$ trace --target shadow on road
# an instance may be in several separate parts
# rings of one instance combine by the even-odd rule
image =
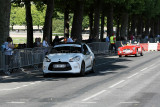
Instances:
[[[32,70],[34,69],[30,70],[27,69],[25,70],[30,72],[28,73],[23,73],[19,75],[14,76],[16,75],[11,76],[6,79],[1,80],[0,83],[4,83],[19,82],[28,82],[45,81],[65,81],[70,78],[81,78],[80,76],[72,74],[57,74],[51,75],[47,78],[44,78],[43,75],[42,70],[40,67],[39,70]],[[85,77],[100,76],[108,75],[112,74],[116,74],[118,70],[128,68],[128,66],[124,65],[117,65],[116,63],[120,62],[121,63],[125,62],[126,61],[131,62],[129,61],[133,61],[131,59],[119,58],[102,57],[102,60],[101,58],[97,58],[96,61],[96,68],[95,66],[96,73],[86,73]]]

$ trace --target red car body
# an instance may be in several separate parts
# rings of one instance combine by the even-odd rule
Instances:
[[[128,45],[120,47],[118,49],[118,54],[120,58],[122,55],[128,56],[129,55],[133,55],[138,56],[139,53],[142,57],[143,55],[143,50],[142,46],[138,45]]]

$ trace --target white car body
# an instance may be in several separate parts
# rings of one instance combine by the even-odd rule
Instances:
[[[85,68],[84,72],[86,72],[92,70],[94,65],[95,57],[93,53],[89,47],[88,45],[84,44],[59,44],[61,45],[57,45],[53,48],[58,49],[62,48],[65,49],[65,48],[62,47],[72,47],[68,49],[74,48],[83,50],[80,52],[66,52],[62,50],[59,50],[62,52],[57,52],[52,54],[46,55],[46,57],[43,62],[43,72],[44,76],[48,74],[55,73],[69,73],[76,74],[81,73],[82,62],[84,62]],[[87,52],[85,55],[83,47],[87,47]],[[75,49],[74,51],[76,51]]]

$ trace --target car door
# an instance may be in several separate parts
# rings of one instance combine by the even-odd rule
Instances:
[[[83,48],[83,52],[85,64],[86,71],[90,69],[92,65],[91,64],[91,54],[86,45],[84,43]]]

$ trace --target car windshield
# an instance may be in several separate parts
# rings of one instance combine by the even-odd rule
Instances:
[[[56,53],[82,53],[81,48],[81,47],[67,46],[63,46],[61,47],[56,47],[51,50],[51,54]]]

